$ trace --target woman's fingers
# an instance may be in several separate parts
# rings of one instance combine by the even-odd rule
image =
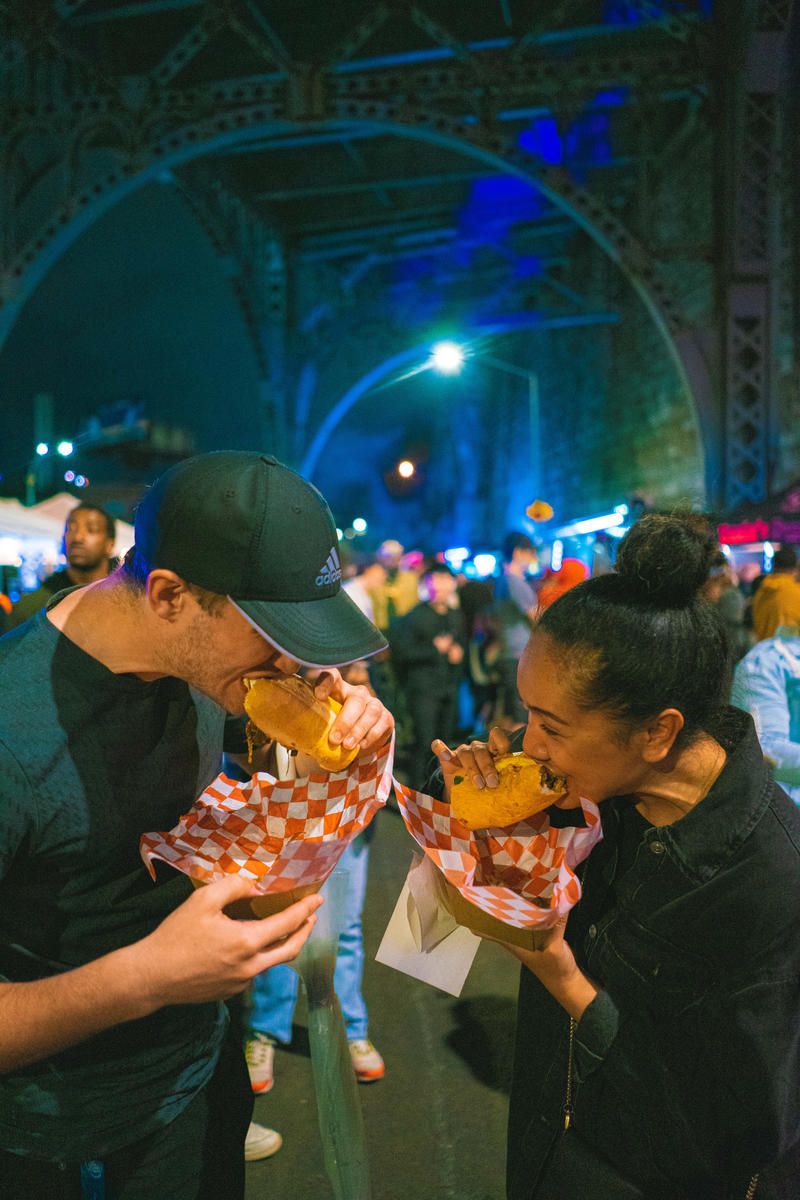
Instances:
[[[474,741],[464,748],[465,752],[460,758],[471,777],[476,787],[481,788],[487,786],[491,788],[497,786],[499,779],[495,765],[494,756],[486,742]]]
[[[435,739],[431,744],[431,750],[438,760],[443,769],[451,766],[453,762],[454,754],[444,742],[440,739]]]
[[[496,726],[491,729],[488,739],[488,745],[491,752],[497,757],[499,757],[509,753],[511,744],[508,735],[499,727]]]
[[[431,745],[431,749],[438,758],[447,782],[457,781],[460,776],[469,776],[478,788],[497,786],[498,778],[494,763],[494,758],[486,743],[478,741],[461,745],[454,750],[450,749],[438,738]]]

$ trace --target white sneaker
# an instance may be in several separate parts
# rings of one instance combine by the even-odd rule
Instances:
[[[376,1081],[384,1077],[385,1071],[384,1060],[368,1038],[361,1040],[353,1040],[348,1043],[351,1059],[358,1081],[364,1083]]]
[[[251,1121],[246,1135],[244,1157],[247,1162],[268,1158],[278,1152],[282,1146],[283,1140],[278,1132]]]
[[[273,1077],[275,1044],[274,1040],[267,1035],[256,1031],[252,1037],[247,1040],[245,1046],[245,1054],[252,1092],[257,1095],[264,1095],[272,1089],[274,1081]]]

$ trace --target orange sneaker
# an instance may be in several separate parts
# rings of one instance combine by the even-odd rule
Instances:
[[[272,1089],[274,1080],[273,1076],[275,1043],[269,1036],[256,1031],[251,1038],[247,1039],[245,1046],[245,1054],[252,1091],[255,1095],[264,1095]]]
[[[368,1039],[348,1041],[351,1059],[358,1081],[362,1083],[373,1082],[383,1078],[385,1074],[385,1064],[380,1054]]]

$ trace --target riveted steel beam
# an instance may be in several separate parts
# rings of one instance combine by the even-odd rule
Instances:
[[[725,135],[719,144],[719,167],[725,201],[718,258],[723,306],[722,350],[724,465],[723,497],[726,508],[734,509],[742,503],[762,501],[770,492],[776,460],[778,394],[777,363],[777,307],[781,260],[780,166],[784,104],[781,93],[788,26],[792,8],[790,0],[748,0],[724,26],[727,62],[744,61],[744,70],[727,74],[720,82],[726,117]]]

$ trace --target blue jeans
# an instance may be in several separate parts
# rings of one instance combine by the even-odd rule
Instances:
[[[363,942],[361,921],[366,888],[369,846],[363,837],[357,837],[345,850],[335,871],[347,871],[349,875],[344,921],[340,935],[334,978],[334,987],[342,1009],[348,1041],[367,1038],[368,1018],[366,1005],[361,990],[363,971]],[[253,979],[250,996],[249,1028],[251,1034],[257,1032],[265,1034],[284,1044],[289,1044],[292,1036],[292,1024],[299,982],[297,972],[287,965],[278,965]]]

